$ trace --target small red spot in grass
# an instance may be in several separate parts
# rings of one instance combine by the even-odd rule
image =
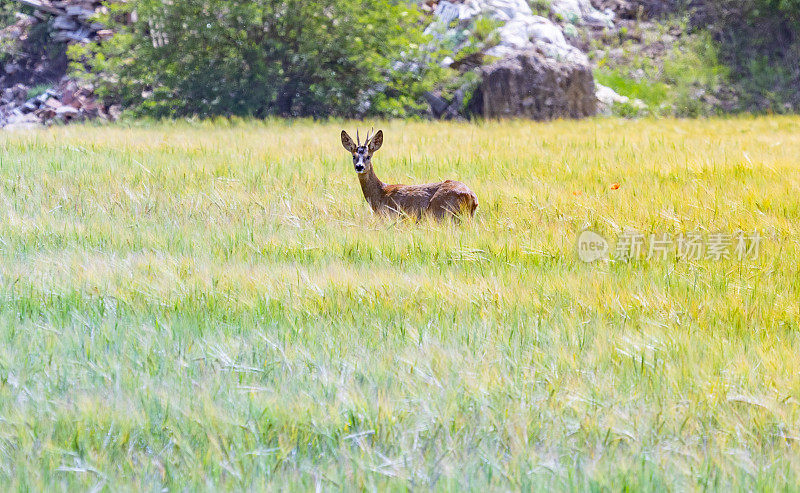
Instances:
[[[618,183],[613,183],[610,188],[613,190],[616,190],[620,188],[620,184]]]

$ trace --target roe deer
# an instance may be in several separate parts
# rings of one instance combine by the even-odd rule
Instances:
[[[376,177],[372,164],[372,155],[382,147],[383,133],[381,129],[370,139],[369,133],[363,146],[357,133],[357,143],[343,130],[341,134],[341,141],[344,148],[352,154],[354,167],[358,175],[363,194],[375,213],[398,213],[418,218],[427,213],[438,219],[466,212],[472,217],[478,205],[477,196],[462,182],[449,180],[421,185],[386,185]]]

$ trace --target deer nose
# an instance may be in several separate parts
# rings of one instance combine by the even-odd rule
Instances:
[[[360,163],[355,165],[355,170],[358,172],[360,172],[364,170],[364,166]]]

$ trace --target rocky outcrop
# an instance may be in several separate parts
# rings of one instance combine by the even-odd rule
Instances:
[[[18,84],[0,92],[0,127],[11,128],[25,128],[57,122],[64,123],[98,118],[108,120],[115,120],[122,111],[119,107],[106,107],[100,104],[94,96],[93,89],[90,85],[82,84],[65,76],[59,83],[37,96],[28,98],[29,90],[25,85]]]
[[[476,19],[487,18],[497,22],[493,44],[479,47],[480,56],[476,56],[474,46],[469,50],[470,64],[458,55],[461,46],[457,45],[453,56],[447,59],[445,65],[460,71],[477,71],[480,81],[475,92],[458,89],[449,101],[438,94],[427,95],[432,115],[439,118],[457,118],[464,107],[472,115],[488,118],[528,118],[542,120],[557,118],[578,118],[595,115],[597,103],[593,75],[588,58],[582,51],[568,42],[561,27],[548,18],[534,14],[527,0],[441,0],[430,7],[436,18],[427,31],[445,42],[457,38],[459,34],[471,28]],[[612,11],[600,12],[587,0],[552,0],[550,8],[553,13],[588,26],[609,27],[614,16]],[[464,94],[472,92],[472,99],[463,105]],[[483,63],[493,60],[500,60],[481,68],[481,56]]]
[[[100,11],[107,12],[107,8],[102,5],[102,0],[17,0],[18,3],[31,7],[36,10],[38,18],[45,19],[45,15],[51,16],[50,25],[52,32],[51,37],[54,41],[75,42],[87,42],[96,37],[109,37],[112,33],[104,28],[102,24],[93,21],[93,17]]]
[[[552,12],[560,15],[569,21],[587,25],[594,27],[613,27],[614,11],[608,8],[601,11],[595,8],[589,0],[551,0],[550,7]]]
[[[691,0],[593,0],[592,3],[600,10],[613,12],[618,18],[631,20],[645,18],[655,18],[676,12],[681,5],[686,6],[694,2]]]
[[[497,118],[520,117],[541,120],[548,120],[558,118],[583,118],[596,114],[597,103],[594,80],[591,69],[587,64],[559,61],[547,58],[538,52],[520,52],[482,69],[482,82],[476,91],[470,104],[470,110],[476,114],[486,118]]]
[[[444,0],[435,5],[435,20],[428,28],[428,33],[440,38],[456,35],[468,28],[471,22],[480,17],[485,17],[501,23],[496,32],[498,40],[497,44],[485,51],[486,56],[503,57],[521,51],[538,49],[551,58],[572,62],[588,63],[587,55],[568,43],[560,27],[547,18],[535,15],[526,0],[469,0],[462,2]]]

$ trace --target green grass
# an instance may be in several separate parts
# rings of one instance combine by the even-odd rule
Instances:
[[[668,99],[669,88],[666,84],[659,82],[655,82],[648,79],[636,80],[628,76],[625,70],[618,68],[614,68],[602,67],[597,69],[594,74],[597,82],[613,89],[618,93],[624,96],[634,99],[639,99],[650,107],[657,108]]]
[[[612,57],[608,47],[605,55],[598,60],[594,75],[598,83],[609,87],[621,95],[644,102],[648,107],[647,111],[650,115],[689,117],[717,115],[721,113],[721,102],[716,96],[724,97],[725,88],[730,86],[730,70],[720,62],[719,47],[710,34],[703,32],[685,34],[665,47],[663,38],[672,28],[679,27],[683,33],[689,29],[684,22],[673,20],[652,27],[648,30],[639,34],[643,40],[638,44],[631,41],[615,42],[617,54]],[[640,112],[633,106],[624,103],[613,110],[619,116],[636,115]],[[649,45],[652,52],[646,50]]]
[[[356,124],[270,123],[163,124],[144,128],[73,126],[26,133],[0,133],[0,480],[6,490],[141,490],[293,489],[579,490],[794,489],[800,479],[800,312],[800,230],[800,117],[690,121],[662,120],[484,124],[382,123],[386,138],[374,164],[385,182],[419,182],[452,177],[469,183],[481,201],[475,219],[460,225],[378,219],[369,212],[337,133]],[[583,264],[576,256],[575,239],[586,226],[612,238],[626,227],[652,232],[762,230],[769,236],[757,260],[647,260]]]
[[[35,98],[42,95],[49,89],[50,89],[51,85],[47,84],[39,84],[29,89],[26,96],[28,100]]]

